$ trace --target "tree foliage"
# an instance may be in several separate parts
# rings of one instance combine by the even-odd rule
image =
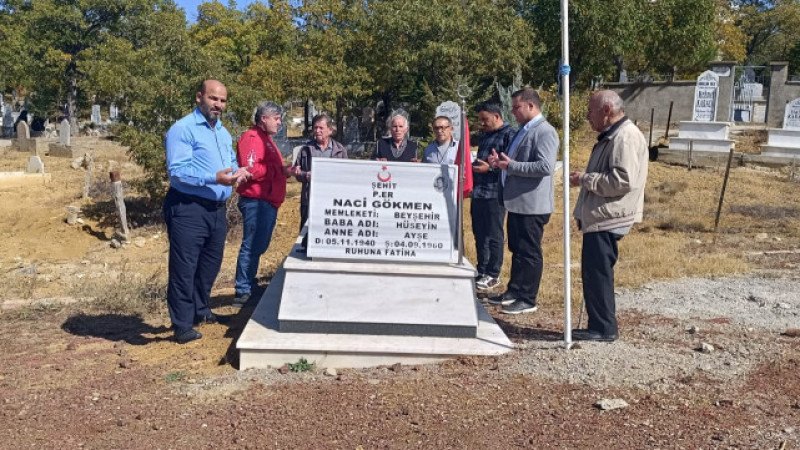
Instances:
[[[426,136],[437,103],[457,99],[456,88],[463,83],[473,89],[467,105],[496,95],[497,83],[510,84],[517,68],[552,101],[561,51],[560,0],[322,0],[253,2],[241,11],[234,1],[201,3],[192,25],[172,0],[0,0],[0,56],[4,70],[0,72],[0,90],[27,97],[35,113],[52,117],[61,113],[62,104],[73,121],[93,103],[117,103],[124,117],[118,133],[131,147],[132,155],[151,175],[146,188],[156,196],[165,181],[163,135],[171,123],[191,110],[198,83],[205,78],[218,78],[228,86],[230,117],[225,119],[235,132],[248,125],[254,106],[265,99],[280,102],[312,98],[319,107],[341,117],[353,106],[382,100],[386,111],[403,104],[412,110],[412,133]],[[586,87],[597,77],[614,80],[623,69],[630,74],[673,73],[689,76],[704,69],[714,57],[762,64],[771,59],[792,59],[800,66],[800,0],[569,0],[571,86]]]

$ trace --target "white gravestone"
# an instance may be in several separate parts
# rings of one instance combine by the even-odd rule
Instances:
[[[453,140],[461,140],[461,108],[456,102],[450,101],[446,101],[438,106],[436,109],[436,116],[444,116],[450,118],[453,126]]]
[[[453,188],[457,167],[453,165],[427,165],[423,164],[343,160],[323,158],[315,161],[310,194],[308,256],[313,257],[391,262],[422,262],[454,263],[457,258],[455,242],[456,220],[456,196]]]
[[[795,160],[800,157],[800,97],[786,104],[783,127],[779,129],[772,128],[768,130],[768,141],[766,145],[762,147],[762,154],[766,156],[781,158],[786,158]]]
[[[26,173],[36,173],[41,174],[45,173],[44,166],[43,162],[39,156],[30,156],[27,168]]]
[[[117,106],[113,103],[111,103],[109,107],[109,120],[113,121],[117,121],[118,119],[118,110]]]
[[[712,71],[705,71],[698,77],[695,91],[693,117],[692,121],[707,122],[711,122],[715,121],[719,86],[719,76]]]
[[[59,144],[66,146],[71,146],[71,127],[68,120],[64,119],[60,124],[59,135]]]
[[[101,123],[101,106],[99,105],[92,105],[92,109],[91,118],[92,123],[98,125]]]
[[[797,98],[788,103],[785,108],[785,112],[783,124],[783,129],[800,130],[800,98]]]

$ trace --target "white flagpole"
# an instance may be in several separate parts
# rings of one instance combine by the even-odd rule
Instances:
[[[561,0],[562,44],[562,66],[558,70],[561,77],[563,115],[563,180],[563,209],[564,261],[564,297],[565,319],[564,345],[568,350],[572,345],[571,294],[570,218],[569,175],[569,151],[570,123],[569,70],[562,70],[563,67],[569,67],[569,40],[568,17],[568,0]]]

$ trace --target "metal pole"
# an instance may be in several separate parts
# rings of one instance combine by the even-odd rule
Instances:
[[[649,131],[648,146],[648,150],[652,145],[652,139],[653,129],[654,123],[653,125],[654,116],[654,112],[655,108],[651,108],[650,124]]]
[[[693,149],[693,140],[690,140],[689,143],[688,155],[687,166],[687,170],[691,172],[692,167]]]
[[[565,312],[564,325],[565,329],[564,336],[564,344],[567,349],[572,348],[571,288],[571,275],[570,226],[570,217],[569,210],[570,204],[569,187],[569,173],[570,167],[569,150],[570,128],[569,114],[570,108],[569,70],[560,70],[563,104],[563,169],[563,230],[564,240],[563,244],[564,250],[564,304]],[[569,66],[569,55],[568,0],[561,0],[562,44],[562,63],[565,68]]]
[[[734,150],[735,149],[731,148],[729,154],[722,188],[719,201],[718,208],[716,214],[714,229],[714,233],[717,233],[720,217],[722,207],[730,170]]]

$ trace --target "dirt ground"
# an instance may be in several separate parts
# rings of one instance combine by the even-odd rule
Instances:
[[[172,340],[163,294],[166,277],[167,242],[159,211],[132,197],[127,202],[133,242],[117,250],[110,245],[115,225],[106,172],[117,168],[127,181],[142,174],[115,142],[93,139],[80,142],[95,158],[89,200],[81,200],[85,170],[71,168],[69,159],[43,158],[52,183],[0,190],[0,420],[0,448],[125,449],[265,448],[332,449],[415,448],[494,449],[518,448],[699,449],[723,448],[800,449],[800,341],[789,328],[777,330],[742,324],[724,313],[688,319],[665,313],[620,309],[621,340],[614,344],[584,344],[565,351],[560,344],[564,315],[555,298],[535,314],[508,318],[489,306],[490,311],[519,349],[503,357],[466,357],[439,365],[382,367],[325,374],[321,369],[283,373],[277,370],[238,371],[235,342],[253,309],[231,309],[234,267],[239,235],[232,229],[213,299],[216,314],[232,319],[227,325],[202,325],[203,339],[181,347]],[[738,247],[738,253],[759,253],[747,261],[750,273],[768,272],[776,280],[797,279],[797,236],[785,237]],[[297,236],[299,185],[291,183],[269,251],[262,260],[260,284],[264,287]],[[28,155],[0,149],[0,171],[24,170]],[[66,205],[80,205],[82,224],[66,225]],[[606,411],[594,406],[601,399],[624,399],[629,406]],[[698,351],[701,341],[716,344],[715,354]],[[117,300],[133,298],[138,305],[123,305]],[[785,316],[800,329],[798,316]],[[650,293],[653,301],[670,302]],[[631,287],[647,294],[647,287]]]

